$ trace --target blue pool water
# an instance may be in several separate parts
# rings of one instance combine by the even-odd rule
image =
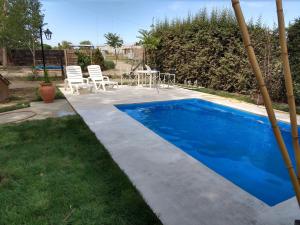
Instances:
[[[46,65],[46,70],[59,70],[63,69],[63,66],[51,65]],[[43,65],[39,65],[35,67],[37,70],[43,70],[44,68],[44,66]]]
[[[173,101],[157,102],[123,105],[115,105],[118,109],[126,113],[168,141],[172,143],[216,172],[264,202],[271,206],[275,205],[294,196],[293,189],[270,125],[267,118],[228,107],[197,99],[186,99]],[[279,123],[282,134],[294,163],[290,125],[285,123]]]

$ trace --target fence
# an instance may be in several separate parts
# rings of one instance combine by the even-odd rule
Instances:
[[[7,55],[8,61],[8,65],[11,66],[32,66],[33,64],[33,58],[32,54],[30,50],[20,49],[13,49],[8,51]],[[44,50],[45,54],[46,62],[47,65],[55,65],[60,66],[58,65],[64,64],[64,51],[62,50]],[[41,65],[42,63],[42,52],[41,50],[37,50],[35,51],[36,57],[36,65]],[[0,62],[2,62],[2,50],[0,50]]]
[[[79,51],[87,55],[91,56],[93,62],[92,50],[88,49],[82,49],[78,50],[72,49],[67,49],[65,50],[45,50],[46,65],[53,65],[57,66],[64,65],[77,65],[78,58],[75,52]],[[33,66],[33,57],[31,51],[27,49],[13,49],[8,51],[8,66]],[[134,59],[142,59],[143,49],[125,49],[123,54],[130,58],[129,55],[132,55]],[[35,50],[36,58],[36,65],[42,65],[42,50]],[[0,49],[0,63],[2,66],[2,49]]]
[[[77,48],[77,50],[73,49],[68,49],[64,50],[64,53],[65,65],[77,65],[78,61],[77,63],[78,58],[76,54],[77,51],[78,53],[78,51],[86,55],[88,55],[90,56],[92,61],[93,61],[93,50],[91,49],[82,49],[78,50]]]

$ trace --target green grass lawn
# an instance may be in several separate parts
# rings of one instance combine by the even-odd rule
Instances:
[[[16,125],[0,125],[0,225],[61,225],[65,224],[80,225],[150,225],[161,224],[159,220],[144,201],[125,175],[113,161],[108,153],[84,123],[79,116],[70,116],[62,118],[27,122]]]

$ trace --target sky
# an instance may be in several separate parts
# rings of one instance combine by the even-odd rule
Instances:
[[[213,9],[224,9],[222,8],[232,9],[231,0],[133,0],[41,0],[45,17],[44,22],[48,24],[46,28],[48,28],[53,32],[52,39],[46,43],[55,46],[64,39],[76,44],[84,40],[90,40],[93,45],[101,45],[105,43],[104,33],[111,32],[119,34],[126,44],[136,43],[139,29],[149,29],[153,21],[176,18],[185,18],[189,13],[193,14],[197,13],[200,9],[205,8],[209,11]],[[241,4],[246,20],[254,19],[255,20],[261,17],[262,21],[265,25],[273,27],[277,22],[276,7],[275,0],[240,0]],[[285,21],[287,25],[296,18],[300,17],[300,0],[283,0],[283,6],[285,14]]]

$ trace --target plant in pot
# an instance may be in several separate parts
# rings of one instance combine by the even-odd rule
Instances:
[[[55,95],[55,85],[52,84],[50,80],[48,75],[48,71],[46,70],[45,69],[44,76],[44,80],[40,85],[39,89],[40,95],[44,102],[47,103],[52,103],[54,101]]]

